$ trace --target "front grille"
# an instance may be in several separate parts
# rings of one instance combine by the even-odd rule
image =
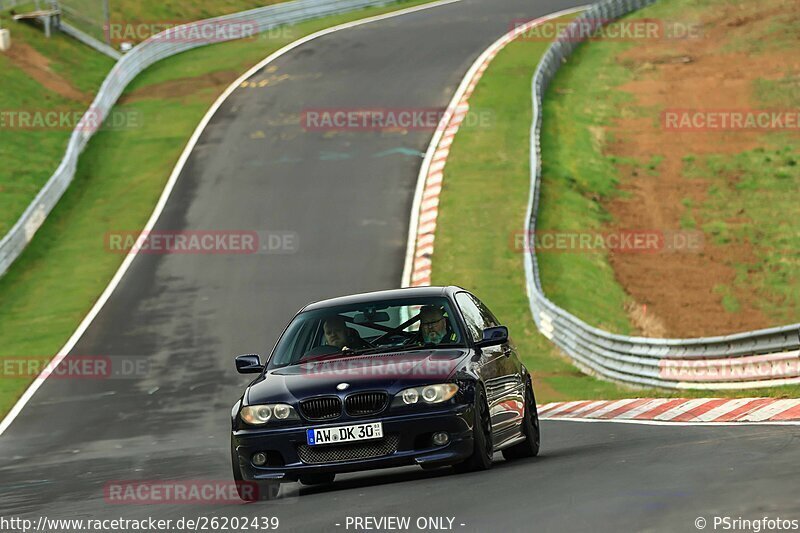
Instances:
[[[365,416],[375,414],[381,412],[386,406],[388,402],[388,394],[384,392],[366,392],[362,393],[356,393],[349,396],[345,399],[345,408],[348,415],[353,416]]]
[[[300,402],[300,407],[303,415],[310,420],[327,420],[339,417],[341,414],[342,407],[340,398],[336,397],[323,397],[306,400]]]
[[[306,464],[318,464],[365,459],[390,455],[397,450],[399,439],[397,435],[388,435],[384,438],[379,440],[334,445],[312,446],[302,444],[297,446],[297,451],[301,461]]]

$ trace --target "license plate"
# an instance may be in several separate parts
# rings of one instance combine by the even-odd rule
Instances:
[[[332,444],[373,439],[383,438],[383,431],[381,422],[328,428],[310,429],[307,430],[307,439],[308,445]]]

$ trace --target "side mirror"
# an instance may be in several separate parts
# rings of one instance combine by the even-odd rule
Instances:
[[[255,354],[249,354],[247,355],[240,355],[235,358],[236,369],[241,374],[259,373],[263,371],[264,367],[261,363],[259,355]]]
[[[487,328],[483,330],[483,336],[482,340],[476,343],[476,347],[482,348],[494,346],[506,343],[508,340],[508,329],[504,326],[496,326],[498,327]]]

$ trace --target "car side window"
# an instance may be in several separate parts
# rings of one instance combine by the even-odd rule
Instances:
[[[471,338],[476,342],[482,340],[484,325],[484,321],[482,313],[480,309],[475,303],[468,293],[464,292],[456,293],[456,301],[462,314]]]
[[[477,299],[474,295],[468,294],[470,298],[479,310],[481,315],[484,328],[495,327],[499,326],[500,324],[496,318],[490,310],[481,301]]]

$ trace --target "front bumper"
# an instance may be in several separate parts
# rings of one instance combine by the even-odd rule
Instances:
[[[473,449],[472,433],[473,409],[471,405],[455,405],[428,411],[357,419],[340,420],[326,423],[314,423],[286,428],[253,428],[241,429],[233,432],[234,460],[238,459],[243,479],[249,481],[262,480],[297,481],[299,477],[307,475],[350,472],[410,465],[435,466],[455,464],[469,458]],[[310,428],[334,427],[368,422],[382,422],[385,437],[393,436],[397,439],[396,451],[376,457],[311,464],[303,463],[298,453],[298,447],[306,444],[306,430]],[[430,440],[431,434],[438,431],[446,431],[450,437],[448,444],[436,447]],[[256,467],[250,460],[256,452],[266,452],[269,458],[268,466]],[[342,445],[317,445],[316,448],[340,446]]]

